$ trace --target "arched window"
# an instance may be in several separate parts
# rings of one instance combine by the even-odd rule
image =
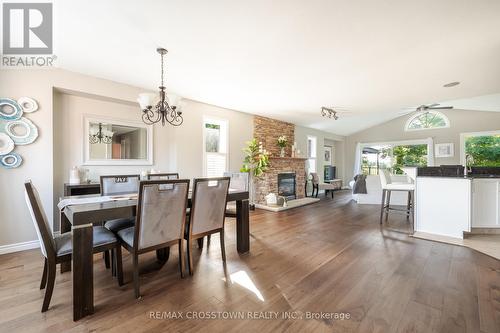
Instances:
[[[436,111],[426,111],[424,112],[420,112],[410,117],[406,123],[405,128],[406,131],[430,129],[446,128],[450,127],[450,123],[448,118],[440,112]]]

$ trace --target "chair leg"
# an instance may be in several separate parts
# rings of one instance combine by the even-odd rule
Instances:
[[[207,249],[210,245],[211,239],[211,235],[207,235]]]
[[[380,224],[382,225],[384,211],[385,209],[385,203],[386,191],[384,188],[382,191],[382,198],[380,214]]]
[[[182,239],[180,239],[178,243],[179,261],[180,270],[181,278],[184,278],[185,264],[184,247],[184,240]]]
[[[44,258],[44,265],[40,287],[41,290],[44,289],[47,283],[47,267],[48,263],[47,262],[47,258]]]
[[[414,233],[414,222],[415,206],[414,195],[415,195],[414,191],[410,191],[411,201],[411,207],[410,216],[411,220],[410,221],[410,235],[413,235]]]
[[[110,267],[110,258],[109,251],[105,251],[103,252],[103,256],[105,263],[106,270],[107,269],[111,268]]]
[[[138,254],[133,254],[133,272],[134,294],[136,299],[139,299],[140,297],[139,277],[139,269],[138,258]]]
[[[315,197],[317,198],[319,193],[319,186],[316,186],[315,190],[316,188],[316,193]]]
[[[332,200],[334,197],[334,191],[332,190],[330,190]]]
[[[204,237],[201,237],[197,239],[198,248],[201,249],[203,249],[204,239]]]
[[[51,265],[49,262],[47,265],[48,267],[47,282],[44,299],[41,312],[45,312],[48,310],[51,299],[53,292],[55,282],[56,268],[55,262]]]
[[[187,248],[188,263],[189,273],[191,275],[193,275],[193,270],[192,253],[192,241],[190,237],[188,237]]]
[[[220,233],[220,240],[221,250],[222,258],[223,262],[226,262],[225,244],[224,237],[224,230],[221,230]]]
[[[387,191],[387,202],[385,216],[385,220],[387,223],[390,208],[391,194],[392,191],[388,190]]]
[[[114,251],[115,253],[114,257],[115,257],[114,265],[116,265],[116,273],[118,281],[119,286],[123,286],[123,272],[122,255],[121,246],[119,243],[118,245]]]
[[[411,192],[409,191],[408,190],[407,206],[407,212],[406,216],[407,220],[408,220],[410,216],[411,202]]]
[[[115,262],[116,264],[115,251],[113,250],[111,250],[111,264],[112,276],[115,277],[117,276],[116,267]]]

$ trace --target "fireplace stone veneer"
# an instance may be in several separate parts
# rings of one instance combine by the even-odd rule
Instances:
[[[264,173],[262,177],[254,179],[255,191],[255,202],[259,204],[266,204],[265,196],[270,193],[278,194],[278,174],[291,172],[295,173],[296,195],[296,199],[305,198],[305,186],[306,160],[305,158],[277,157],[270,157],[271,167]]]

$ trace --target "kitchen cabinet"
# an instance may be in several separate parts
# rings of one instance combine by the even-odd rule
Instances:
[[[500,228],[500,179],[479,179],[475,178],[472,183],[472,227],[489,228]]]

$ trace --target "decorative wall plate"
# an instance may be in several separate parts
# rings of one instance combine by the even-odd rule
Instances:
[[[28,119],[22,116],[19,120],[10,121],[3,124],[3,130],[13,141],[17,145],[26,145],[34,142],[38,136],[38,130],[36,126]],[[0,130],[2,130],[2,126],[0,123]],[[19,126],[22,129],[18,129]]]
[[[25,113],[30,113],[34,112],[38,110],[38,106],[37,102],[33,99],[29,97],[20,97],[17,101]]]
[[[8,169],[12,168],[16,168],[20,166],[22,162],[22,159],[20,155],[12,152],[8,154],[0,156],[0,165]]]
[[[14,143],[13,141],[7,134],[3,133],[0,132],[0,155],[4,155],[10,153],[14,148]]]
[[[15,100],[7,98],[0,98],[0,119],[7,120],[17,120],[21,118],[23,114],[23,110],[22,108]]]

